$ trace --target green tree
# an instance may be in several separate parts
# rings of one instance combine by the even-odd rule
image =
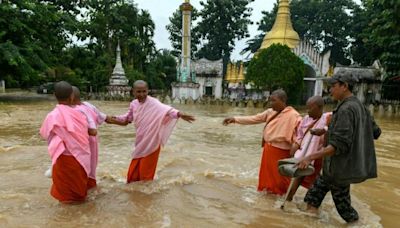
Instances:
[[[148,11],[138,9],[136,5],[131,1],[115,0],[106,1],[96,0],[87,1],[86,9],[88,9],[84,15],[85,20],[83,20],[80,32],[77,36],[83,41],[88,41],[88,45],[81,48],[88,49],[84,51],[90,55],[84,56],[93,63],[88,65],[89,69],[84,71],[82,76],[88,81],[98,90],[104,90],[104,86],[108,85],[108,80],[112,72],[115,62],[115,53],[116,45],[120,42],[121,52],[121,57],[126,71],[127,77],[131,80],[137,78],[141,78],[148,66],[152,57],[156,52],[155,45],[153,39],[155,26]]]
[[[170,34],[169,39],[171,41],[173,49],[171,52],[171,54],[177,57],[179,57],[181,53],[182,41],[182,13],[180,10],[176,10],[173,14],[169,19],[170,23],[166,26],[166,28]],[[200,43],[200,38],[198,28],[195,24],[196,21],[198,17],[198,11],[194,8],[193,7],[192,16],[191,41],[191,55],[194,56],[197,51],[197,47]]]
[[[252,23],[249,19],[252,10],[248,5],[255,0],[207,0],[206,2],[202,1],[200,3],[203,7],[200,13],[202,19],[199,23],[198,27],[204,44],[198,52],[198,57],[204,57],[211,60],[217,60],[223,58],[225,67],[230,58],[231,53],[234,48],[236,39],[241,39],[249,36],[248,29],[248,25]]]
[[[365,28],[366,40],[368,47],[372,49],[380,60],[385,68],[388,78],[400,76],[400,52],[399,54],[400,46],[400,2],[393,0],[367,0],[366,3],[367,11],[372,19],[367,27]]]
[[[364,29],[358,38],[361,44],[354,49],[362,54],[364,50],[368,51],[367,58],[360,56],[359,61],[375,59],[379,59],[383,66],[386,73],[383,84],[383,95],[385,99],[399,99],[400,93],[399,94],[400,86],[399,80],[400,74],[400,54],[398,50],[400,50],[400,2],[393,0],[364,0],[364,10],[361,18],[364,19]]]
[[[288,46],[279,44],[274,44],[262,51],[254,58],[248,64],[246,76],[246,82],[250,82],[258,89],[271,91],[280,88],[284,89],[288,94],[290,103],[300,103],[301,94],[303,87],[303,83],[305,68],[303,61],[292,52]]]
[[[155,52],[155,45],[153,39],[155,26],[148,11],[138,9],[135,4],[119,0],[109,1],[91,0],[88,6],[90,9],[85,17],[89,19],[85,23],[84,30],[80,35],[82,41],[89,37],[90,43],[89,48],[93,49],[97,52],[104,52],[105,49],[109,55],[114,55],[116,44],[120,41],[122,52],[122,57],[124,64],[133,66],[140,71],[144,71],[148,63],[150,58]],[[109,65],[114,64],[111,61]]]
[[[71,42],[70,35],[74,34],[76,30],[76,19],[78,1],[35,1],[22,0],[18,1],[3,1],[0,5],[0,78],[5,79],[8,87],[27,87],[38,84],[43,79],[42,74],[45,70],[58,64],[59,60],[58,55],[67,44]]]
[[[148,81],[150,88],[155,89],[165,89],[170,90],[170,86],[173,81],[175,81],[177,72],[177,65],[175,58],[169,51],[165,50],[161,50],[161,51],[157,53],[150,63],[148,68],[146,72],[146,80]]]
[[[367,9],[364,2],[362,6],[356,6],[353,12],[353,20],[352,37],[354,37],[350,49],[351,57],[354,61],[357,64],[365,66],[370,66],[374,60],[378,59],[380,48],[372,44],[369,40],[370,32],[369,26],[371,19],[371,10],[374,11],[377,9]]]

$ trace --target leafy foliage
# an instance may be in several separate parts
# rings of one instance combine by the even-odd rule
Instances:
[[[385,68],[389,78],[400,76],[400,52],[399,54],[400,46],[400,2],[393,0],[368,0],[365,2],[366,10],[366,14],[373,18],[372,19],[364,31],[365,42],[370,50],[372,50],[376,57],[380,59]]]
[[[119,40],[121,47],[123,64],[130,79],[146,79],[145,74],[151,68],[158,56],[153,39],[155,26],[148,11],[137,9],[133,1],[117,0],[90,0],[86,1],[74,0],[40,1],[21,0],[17,1],[3,1],[0,5],[0,79],[6,79],[6,87],[29,87],[48,81],[66,80],[84,89],[90,86],[96,91],[103,91],[108,84],[115,62],[115,49]],[[153,81],[159,81],[158,87],[166,87],[164,78],[157,74],[153,74]]]
[[[271,91],[280,88],[284,89],[288,94],[290,103],[298,103],[303,87],[303,83],[305,68],[303,61],[298,57],[286,45],[274,44],[262,51],[254,58],[250,62],[247,68],[246,81],[253,83],[254,86],[259,89],[265,89]]]
[[[40,82],[40,74],[48,68],[57,64],[58,60],[57,55],[70,41],[68,34],[73,34],[75,31],[75,21],[73,13],[77,6],[73,5],[78,1],[35,1],[22,0],[18,1],[3,1],[0,7],[0,78],[6,79],[7,86],[15,86],[28,87]]]
[[[204,57],[211,60],[217,60],[223,58],[225,66],[228,61],[231,53],[234,48],[235,40],[247,37],[249,37],[248,29],[248,25],[252,23],[249,19],[252,10],[248,5],[255,0],[208,0],[199,2],[204,8],[200,11],[201,20],[198,25],[200,34],[203,41],[203,45],[197,54],[198,57]]]

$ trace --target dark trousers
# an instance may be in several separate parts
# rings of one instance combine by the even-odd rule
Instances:
[[[358,220],[359,218],[357,211],[351,206],[350,189],[350,185],[339,186],[332,183],[321,175],[315,182],[313,186],[309,189],[304,199],[305,202],[314,207],[318,208],[321,204],[326,194],[330,191],[337,210],[340,216],[347,222],[353,222]]]

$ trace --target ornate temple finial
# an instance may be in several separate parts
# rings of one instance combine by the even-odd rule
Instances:
[[[289,0],[280,0],[279,3],[277,15],[273,26],[271,30],[266,35],[263,40],[262,44],[259,50],[265,49],[272,45],[272,44],[277,43],[285,44],[292,49],[296,47],[299,43],[300,39],[298,34],[293,28],[290,16],[290,11]]]

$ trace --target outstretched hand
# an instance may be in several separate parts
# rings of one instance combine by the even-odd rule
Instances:
[[[129,122],[127,121],[120,121],[114,116],[107,116],[105,122],[109,124],[114,124],[122,126],[125,126],[129,124]]]
[[[223,125],[226,126],[229,124],[234,123],[235,123],[235,119],[232,117],[227,117],[229,118],[225,118],[223,122]]]
[[[189,115],[179,112],[179,118],[180,118],[190,123],[193,123],[191,122],[195,121],[195,117],[190,115]]]

